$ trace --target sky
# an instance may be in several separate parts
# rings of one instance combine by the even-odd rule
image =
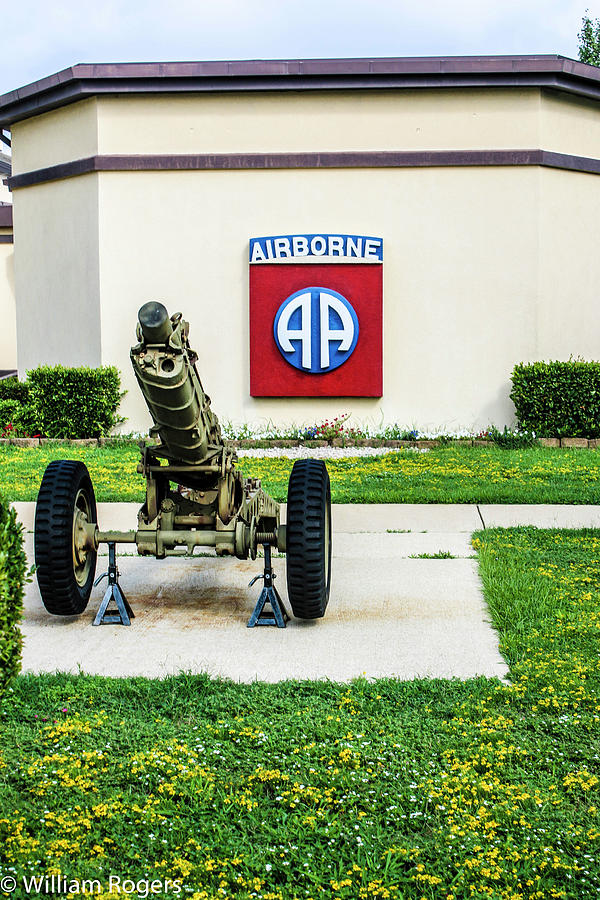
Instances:
[[[124,0],[102,0],[101,4],[82,0],[15,0],[4,3],[0,20],[0,95],[79,62],[402,56],[556,53],[577,59],[577,35],[587,8],[592,19],[600,18],[600,0],[460,0],[299,0]]]

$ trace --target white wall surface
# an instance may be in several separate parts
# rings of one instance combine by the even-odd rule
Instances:
[[[15,369],[17,364],[16,316],[14,282],[14,253],[12,244],[0,243],[0,369],[7,370]],[[9,230],[0,228],[0,234],[8,234]]]
[[[45,168],[72,160],[87,157],[97,152],[97,102],[95,98],[90,98],[44,114],[35,116],[18,123],[12,130],[12,174],[14,175],[40,168]]]
[[[325,151],[374,149],[378,150],[528,148],[539,146],[540,91],[536,89],[455,90],[444,89],[439,91],[344,91],[244,94],[203,94],[192,96],[102,97],[98,101],[98,152],[104,154],[131,154]]]
[[[97,366],[101,360],[100,308],[98,253],[98,175],[90,175],[20,189],[14,192],[15,284],[17,304],[18,362],[21,377],[29,369],[41,364],[85,365]]]
[[[134,336],[137,309],[148,299],[161,299],[172,313],[178,309],[190,320],[192,344],[200,352],[199,371],[218,415],[237,421],[309,421],[351,410],[357,420],[398,422],[421,427],[480,427],[513,419],[507,386],[513,363],[536,356],[539,172],[536,168],[481,168],[472,169],[321,170],[253,172],[105,173],[100,177],[100,243],[102,362],[120,365],[129,394],[122,405],[132,428],[148,422],[143,400],[129,370],[128,350]],[[256,235],[316,232],[370,233],[384,238],[384,396],[380,399],[291,399],[251,398],[249,392],[248,307],[248,239]]]
[[[540,146],[547,150],[595,158],[600,157],[600,112],[598,102],[562,93],[543,91],[541,95]]]
[[[553,359],[568,359],[571,355],[600,361],[600,265],[598,212],[600,208],[600,177],[546,169],[540,172],[541,195],[540,216],[540,251],[542,262],[539,272],[537,331],[538,358]]]

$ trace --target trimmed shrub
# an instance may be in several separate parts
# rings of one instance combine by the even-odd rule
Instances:
[[[516,365],[511,376],[513,385],[510,396],[515,405],[518,422],[521,429],[535,432],[537,437],[581,437],[592,438],[600,436],[600,363],[580,360],[570,360],[566,362],[555,361]]]
[[[0,432],[4,431],[8,426],[14,424],[14,420],[18,415],[21,408],[21,404],[18,400],[12,399],[0,399]]]
[[[85,367],[74,368],[42,366],[28,372],[29,399],[36,430],[44,436],[52,438],[68,438],[72,439],[96,437],[106,434],[122,420],[116,413],[121,397],[119,372],[116,367],[108,366],[93,369]]]
[[[21,663],[21,653],[22,639],[18,624],[22,614],[24,585],[26,580],[26,557],[23,549],[22,526],[17,520],[15,511],[0,497],[0,697],[5,692],[11,678],[19,672]]]
[[[0,401],[9,400],[18,402],[22,404],[27,404],[29,397],[29,388],[27,382],[21,382],[15,377],[0,379]]]
[[[12,377],[0,380],[0,436],[33,435],[36,431],[35,415],[30,403],[29,386],[27,382],[21,382],[16,378]]]

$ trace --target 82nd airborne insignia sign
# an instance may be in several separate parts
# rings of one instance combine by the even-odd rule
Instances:
[[[383,243],[381,238],[353,235],[305,234],[256,238],[250,239],[250,380],[252,396],[363,396],[377,397],[382,395],[382,281]]]

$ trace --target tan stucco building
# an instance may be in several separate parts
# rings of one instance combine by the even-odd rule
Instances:
[[[11,130],[18,366],[21,373],[39,363],[116,364],[124,374],[126,429],[146,427],[147,415],[128,363],[138,307],[148,299],[160,299],[190,319],[192,342],[200,353],[200,373],[218,415],[237,421],[308,422],[349,411],[357,421],[392,422],[422,428],[480,428],[513,422],[509,377],[515,362],[600,355],[600,320],[598,316],[600,172],[600,69],[557,56],[527,56],[93,65],[79,65],[0,97],[0,125]],[[381,397],[251,397],[249,388],[248,243],[253,236],[309,233],[363,234],[383,237],[383,392]]]
[[[11,196],[7,186],[4,181],[11,171],[10,156],[0,151],[0,324],[0,377],[15,370],[17,354],[16,339],[16,311],[15,304],[14,281],[13,226]]]

